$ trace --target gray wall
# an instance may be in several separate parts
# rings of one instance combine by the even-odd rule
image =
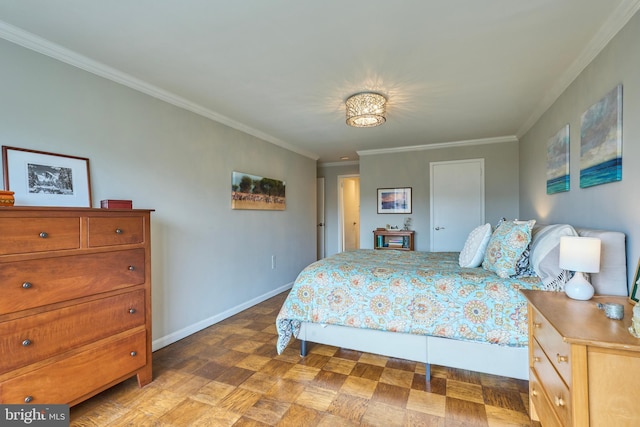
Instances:
[[[634,163],[640,159],[640,50],[638,43],[640,39],[640,13],[636,13],[630,21],[586,68],[526,134],[520,140],[520,211],[523,218],[534,218],[546,223],[568,223],[579,226],[616,230],[625,232],[627,236],[627,257],[629,278],[633,277],[640,252],[640,198],[636,197],[640,184],[640,168]],[[579,187],[580,134],[581,114],[619,84],[623,83],[623,172],[621,181],[583,189]],[[546,195],[546,146],[548,139],[568,122],[570,126],[570,192]]]
[[[430,162],[447,161],[480,158],[485,158],[485,219],[494,225],[500,217],[518,218],[518,144],[514,142],[500,143],[435,149],[387,154],[365,155],[360,157],[361,199],[361,248],[373,248],[372,230],[387,224],[402,226],[405,217],[412,217],[412,228],[415,232],[415,250],[430,251],[430,208],[429,204],[430,180]],[[412,214],[377,214],[376,202],[377,188],[393,188],[396,187],[412,187]]]
[[[98,207],[101,199],[133,199],[134,207],[155,209],[152,218],[153,335],[155,348],[165,345],[288,288],[300,270],[315,259],[315,195],[316,161],[310,159],[110,81],[0,39],[0,81],[2,97],[0,104],[0,144],[90,158],[93,206]],[[231,173],[236,170],[286,181],[287,208],[279,212],[230,210]],[[276,269],[271,268],[271,256],[276,255]]]
[[[339,237],[338,192],[338,176],[345,175],[359,175],[359,165],[351,163],[346,165],[339,165],[333,164],[325,165],[319,164],[317,170],[317,177],[325,177],[325,254],[328,256],[337,253],[339,249]],[[361,235],[361,245],[363,239],[369,238],[369,234]]]

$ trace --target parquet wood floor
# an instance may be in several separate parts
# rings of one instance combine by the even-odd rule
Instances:
[[[282,355],[277,355],[275,348],[276,337],[275,318],[287,293],[275,297],[158,351],[153,354],[154,381],[140,390],[134,377],[76,406],[71,408],[71,426],[180,426],[232,426],[236,427],[281,426],[382,426],[430,426],[447,427],[470,426],[541,426],[536,422],[530,422],[528,414],[528,383],[524,381],[437,366],[432,366],[432,381],[426,384],[424,364],[320,345],[310,345],[310,354],[305,358],[299,357],[299,343],[292,343]]]

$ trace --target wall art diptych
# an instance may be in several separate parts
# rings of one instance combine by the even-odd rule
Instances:
[[[257,210],[285,210],[286,206],[285,189],[285,182],[280,180],[234,171],[232,174],[232,209]]]
[[[582,114],[581,123],[580,187],[584,188],[622,180],[622,85],[619,85]]]
[[[547,194],[552,194],[569,191],[570,187],[569,156],[570,135],[569,130],[569,125],[567,124],[548,140],[547,147],[547,179],[546,184]]]

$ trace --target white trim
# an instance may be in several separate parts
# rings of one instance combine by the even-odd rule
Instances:
[[[318,167],[335,167],[346,166],[359,165],[359,161],[343,161],[339,162],[336,162],[318,163]]]
[[[602,26],[598,32],[585,47],[582,52],[545,95],[534,111],[518,130],[517,134],[519,139],[524,136],[570,85],[607,45],[613,38],[628,22],[640,8],[640,0],[623,0]]]
[[[293,281],[274,290],[231,308],[223,312],[188,326],[163,337],[153,340],[152,345],[152,351],[155,351],[180,340],[241,312],[270,298],[275,296],[293,287]]]
[[[199,115],[210,119],[288,150],[318,161],[318,155],[280,140],[270,135],[245,125],[188,100],[182,97],[153,85],[99,62],[79,54],[71,50],[4,22],[0,20],[0,38],[50,57],[96,75],[120,84]]]
[[[515,136],[503,136],[498,137],[468,140],[438,143],[410,146],[392,148],[364,150],[357,151],[357,155],[361,156],[383,154],[427,150],[467,146],[482,145],[486,144],[518,142],[518,138]]]

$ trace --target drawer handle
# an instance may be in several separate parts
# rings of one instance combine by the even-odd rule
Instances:
[[[133,351],[129,354],[133,357],[137,356],[137,352],[135,351]]]
[[[46,238],[48,237],[48,233],[47,233],[43,231],[44,232],[40,232],[39,235],[40,238]]]
[[[118,227],[115,231],[116,234],[122,234],[123,232],[123,230],[119,228]]]
[[[31,396],[27,396],[24,398],[24,402],[26,403],[30,403],[33,399],[33,397]]]
[[[130,313],[128,314],[132,314],[136,313],[136,309],[134,308],[130,308],[128,312]]]
[[[22,284],[22,288],[24,289],[28,289],[32,287],[32,284],[29,282],[25,282]]]
[[[557,354],[557,362],[560,363],[568,363],[569,358],[567,357],[569,356],[563,356],[559,354]]]
[[[537,389],[533,388],[532,389],[531,393],[534,397],[537,396],[538,396],[538,394]]]
[[[534,356],[533,358],[533,362],[536,363],[540,362],[541,358],[540,360],[540,357]]]
[[[134,271],[135,269],[135,267],[131,265],[128,267],[129,272],[130,271]]]
[[[27,346],[31,345],[32,342],[28,339],[24,339],[26,340],[23,340],[22,345],[26,347]]]
[[[537,329],[541,328],[542,324],[540,323],[534,322],[533,325],[533,327]]]
[[[555,398],[555,405],[559,407],[563,407],[565,404],[564,400],[561,397],[557,396]]]

